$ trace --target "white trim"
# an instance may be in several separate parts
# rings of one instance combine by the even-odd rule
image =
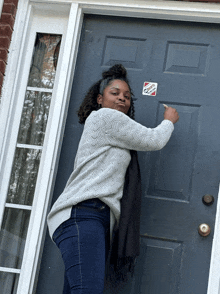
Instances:
[[[44,88],[31,87],[27,87],[27,90],[30,91],[43,92],[52,93],[53,90],[52,89]]]
[[[1,16],[3,5],[4,0],[0,0],[0,19],[1,17]]]
[[[215,222],[214,236],[212,246],[211,260],[210,265],[209,278],[207,294],[220,294],[220,233],[219,235],[220,229],[220,188],[219,186],[218,201],[217,209],[216,213]]]
[[[3,90],[2,109],[0,117],[0,125],[2,129],[0,133],[0,163],[4,174],[9,174],[11,168],[12,162],[10,155],[13,154],[15,147],[15,140],[9,135],[12,128],[12,121],[6,118],[14,117],[14,109],[17,104],[16,93],[22,93],[22,88],[19,82],[20,74],[24,69],[22,52],[24,52],[24,48],[29,29],[33,13],[38,11],[43,17],[48,15],[49,11],[58,11],[62,5],[61,17],[65,17],[66,13],[71,5],[65,43],[61,56],[63,60],[59,61],[57,70],[61,79],[59,84],[57,83],[54,89],[52,111],[47,129],[50,130],[45,139],[47,149],[43,151],[42,158],[42,163],[40,167],[40,178],[37,183],[41,183],[35,194],[40,196],[34,201],[34,205],[31,217],[27,243],[25,250],[24,258],[25,262],[22,266],[21,275],[18,291],[17,293],[22,294],[32,293],[34,282],[34,278],[37,268],[37,263],[40,253],[40,244],[44,231],[47,208],[53,185],[58,160],[57,156],[62,139],[63,128],[71,85],[76,59],[83,13],[136,17],[166,19],[172,20],[195,21],[215,23],[220,23],[220,4],[194,3],[188,2],[127,0],[113,1],[100,1],[48,0],[39,0],[31,1],[32,6],[25,0],[19,0],[19,7],[11,45],[12,51],[9,56]],[[220,200],[218,203],[216,218],[215,235],[214,236],[209,279],[208,294],[216,294],[220,293],[219,285],[220,277],[220,238],[218,233],[220,224]],[[0,213],[5,200],[0,198]],[[11,161],[5,169],[5,161]],[[9,146],[10,150],[7,150],[6,146]],[[36,248],[36,252],[33,252],[33,248]],[[14,88],[9,86],[14,84]],[[53,8],[57,5],[57,9]],[[9,157],[5,156],[7,153]]]
[[[38,150],[42,150],[43,148],[43,146],[31,145],[23,144],[19,144],[18,142],[17,147],[20,148],[33,149]]]
[[[68,19],[69,6],[59,7],[59,12],[61,18],[50,10],[45,14],[48,8],[50,9],[52,5],[41,5],[43,10],[37,20],[33,17],[39,13],[38,7],[33,7],[29,5],[26,12],[26,21],[25,19],[18,24],[16,22],[17,29],[20,33],[20,51],[18,47],[18,57],[19,62],[16,68],[12,70],[16,72],[16,76],[13,82],[8,83],[8,88],[12,89],[11,93],[11,104],[6,108],[5,106],[6,111],[1,111],[2,118],[0,116],[0,126],[2,121],[2,131],[0,134],[0,144],[1,142],[1,133],[2,135],[2,151],[0,154],[0,164],[1,168],[0,179],[0,227],[2,222],[4,210],[4,205],[6,201],[7,194],[9,183],[9,176],[11,172],[16,143],[17,143],[17,137],[26,89],[27,87],[28,77],[32,56],[36,34],[38,30],[41,32],[61,34],[65,31],[66,27],[63,20],[67,23]],[[16,44],[12,43],[11,48],[16,47]],[[23,27],[23,23],[26,23],[25,27]],[[12,83],[14,87],[10,87]],[[6,92],[10,92],[7,88]],[[8,117],[4,117],[6,113]],[[17,67],[20,69],[16,71]],[[23,11],[21,8],[21,14]],[[0,151],[1,149],[1,143],[0,145]]]
[[[57,155],[60,145],[60,139],[62,136],[63,130],[63,126],[62,122],[66,119],[66,108],[68,104],[70,87],[73,76],[74,68],[76,59],[82,20],[82,14],[80,9],[77,4],[72,4],[69,15],[69,19],[66,33],[64,46],[60,53],[61,60],[59,60],[60,68],[58,66],[56,80],[59,80],[59,84],[55,81],[53,101],[54,102],[51,106],[51,114],[49,119],[47,128],[50,132],[45,138],[45,149],[42,155],[38,181],[41,184],[37,186],[35,193],[39,196],[35,198],[33,205],[33,216],[30,221],[30,225],[24,254],[21,274],[19,283],[17,293],[22,294],[32,293],[34,285],[34,280],[33,278],[36,274],[39,256],[41,253],[41,246],[42,236],[44,235],[47,210],[54,178],[54,173],[58,160]],[[77,31],[77,38],[73,38],[74,35],[74,31]],[[32,250],[36,247],[36,251]]]
[[[0,267],[0,271],[5,272],[11,273],[15,273],[20,274],[21,270],[20,269],[16,269],[4,267]]]
[[[163,19],[204,22],[219,23],[220,15],[219,4],[213,3],[199,3],[170,1],[146,0],[123,0],[117,1],[99,0],[93,1],[95,0],[83,0],[79,1],[75,0],[30,0],[31,2],[38,3],[55,3],[59,4],[68,3],[78,3],[83,10],[83,13],[90,13],[106,15],[112,15],[119,16]]]
[[[21,32],[23,32],[24,36],[27,34],[28,27],[31,10],[26,0],[20,0],[18,6],[18,10],[19,12],[16,18],[14,28],[15,32],[12,36],[11,46],[9,50],[14,54],[9,54],[8,63],[6,70],[6,75],[2,91],[2,99],[0,117],[0,165],[1,169],[0,176],[0,228],[2,222],[4,210],[4,206],[6,199],[7,192],[9,181],[8,175],[10,175],[13,162],[13,156],[16,144],[16,137],[12,131],[12,119],[7,118],[14,118],[14,113],[17,103],[17,97],[18,89],[17,85],[19,80],[19,73],[18,68],[21,72],[22,66],[22,57],[21,53],[24,47],[24,38],[22,38]]]
[[[9,92],[10,96],[6,95],[2,102],[2,112],[3,116],[1,117],[3,124],[0,124],[2,128],[0,135],[0,147],[2,151],[0,155],[0,159],[2,170],[0,177],[0,187],[1,191],[0,204],[0,219],[2,219],[7,195],[8,183],[13,161],[13,157],[16,145],[17,134],[23,105],[32,55],[37,30],[38,31],[48,33],[63,34],[63,40],[65,41],[65,33],[68,21],[70,5],[65,5],[62,7],[56,5],[56,9],[50,10],[51,5],[47,5],[48,11],[43,4],[39,7],[30,5],[24,6],[28,1],[24,0],[21,6],[16,19],[18,21],[15,25],[16,31],[10,47],[12,53],[9,56],[9,67],[14,69],[6,75],[5,83],[8,84],[8,88],[5,88],[5,93]],[[32,272],[34,262],[29,268],[25,268],[25,261],[23,265],[24,269],[20,271],[21,275],[19,282],[17,293],[29,293],[29,285],[31,281],[28,278]],[[31,237],[31,221],[34,223],[33,217],[41,221],[42,212],[39,217],[36,207],[36,203],[32,203],[36,213],[31,213],[30,225],[28,233],[29,240]],[[29,262],[28,249],[34,256],[36,251],[34,250],[37,246],[35,243],[32,248],[27,240],[24,255]],[[44,167],[45,171],[54,172],[50,169],[51,165],[45,167],[45,161],[40,167],[41,171]],[[46,208],[41,204],[38,198],[38,206],[46,211]],[[72,43],[73,37],[68,36],[67,42]],[[17,206],[17,208],[22,208],[30,210],[28,206]],[[6,204],[6,207],[11,207],[15,208],[15,204]],[[38,22],[36,20],[40,8],[44,10],[39,13]],[[16,39],[21,47],[16,49]],[[67,79],[64,74],[63,84],[65,85]],[[44,185],[44,198],[47,190]],[[21,21],[20,14],[26,18]],[[56,101],[57,99],[52,96],[52,100]],[[38,236],[40,229],[35,233]],[[37,146],[34,149],[42,149]],[[42,183],[38,180],[38,186]],[[46,153],[50,154],[49,148]],[[71,58],[67,55],[68,61]],[[45,152],[41,155],[45,157]],[[18,290],[23,286],[23,290]],[[60,54],[65,56],[64,52]],[[25,147],[20,145],[18,144],[19,147]],[[59,68],[60,61],[57,66]],[[23,272],[28,273],[22,275]],[[12,90],[10,93],[8,89]],[[5,268],[0,269],[4,271]],[[50,183],[47,178],[48,183]]]
[[[5,207],[10,208],[19,209],[28,210],[32,210],[32,206],[18,204],[8,203],[7,204],[6,202]]]

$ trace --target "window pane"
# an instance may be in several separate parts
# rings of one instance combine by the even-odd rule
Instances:
[[[16,294],[19,277],[19,274],[10,273],[4,272],[0,272],[0,285],[1,293],[4,294]]]
[[[18,137],[18,143],[24,144],[37,145],[43,145],[43,143],[47,122],[49,113],[49,109],[52,95],[51,93],[40,92],[36,91],[26,91],[26,95],[21,120]]]
[[[61,35],[57,35],[47,34],[38,33],[36,39],[34,51],[28,83],[28,86],[43,88],[48,88],[52,89],[53,88],[55,76],[57,59],[58,59],[59,51],[61,40]]]
[[[22,261],[27,232],[29,221],[30,215],[30,211],[11,208],[5,208],[5,211],[3,219],[3,224],[0,233],[0,266],[3,267],[13,268],[20,269]]]
[[[7,199],[7,203],[10,203],[26,205],[32,205],[37,177],[40,162],[41,150],[28,149],[24,148],[17,148],[16,151],[13,166],[10,182]]]

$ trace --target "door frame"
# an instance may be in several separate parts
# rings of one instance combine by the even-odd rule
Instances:
[[[64,5],[68,11],[68,15],[67,36],[71,38],[66,41],[63,52],[69,52],[62,60],[60,67],[60,76],[62,76],[62,86],[56,88],[62,98],[56,106],[51,121],[51,126],[47,137],[48,147],[44,154],[47,161],[41,169],[41,187],[37,190],[36,195],[45,195],[45,206],[43,210],[40,203],[36,202],[30,224],[28,240],[28,244],[25,255],[27,261],[22,265],[21,278],[22,282],[19,287],[18,293],[33,293],[34,283],[45,233],[45,225],[46,216],[52,193],[54,180],[56,176],[56,172],[58,159],[63,136],[63,130],[62,126],[65,122],[67,109],[78,50],[78,47],[81,31],[82,20],[85,13],[105,15],[171,20],[211,23],[220,23],[220,4],[215,4],[168,1],[118,0],[112,2],[105,0],[101,1],[97,0],[83,0],[79,1],[71,0],[37,0],[33,1],[19,0],[16,22],[11,47],[14,48],[9,55],[8,64],[2,94],[1,118],[0,147],[0,164],[4,164],[8,154],[8,145],[10,141],[9,131],[11,126],[11,116],[13,112],[13,104],[16,100],[19,72],[23,69],[21,53],[24,48],[24,39],[28,34],[28,27],[32,20],[32,16],[35,10],[41,11],[45,14],[45,7],[50,6],[54,13],[59,13],[59,7]],[[220,237],[218,233],[220,228],[220,201],[218,201],[210,267],[208,287],[207,294],[218,294],[220,290]],[[57,126],[56,130],[53,125]]]

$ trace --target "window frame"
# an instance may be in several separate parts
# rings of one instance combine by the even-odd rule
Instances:
[[[55,27],[48,32],[48,24],[54,19],[63,22],[62,31],[63,35],[52,99],[51,107],[40,168],[36,187],[35,196],[29,227],[21,271],[17,293],[22,294],[34,293],[35,279],[42,250],[42,246],[46,229],[45,221],[52,194],[57,168],[60,149],[62,142],[64,127],[77,55],[83,17],[84,13],[120,16],[150,18],[200,22],[220,23],[220,5],[213,4],[167,1],[159,1],[125,0],[110,2],[106,0],[101,1],[51,0],[38,0],[32,1],[20,0],[19,2],[17,14],[6,72],[6,76],[3,87],[0,121],[0,161],[1,173],[0,177],[1,195],[6,195],[11,171],[16,144],[16,140],[27,82],[34,42],[34,36],[41,26],[44,33],[59,33],[60,29],[54,22]],[[220,237],[215,233],[213,242],[208,289],[207,294],[219,294],[220,266]],[[216,219],[215,232],[220,231],[220,201],[218,201]],[[0,201],[0,222],[2,218],[5,200],[1,196]],[[46,21],[47,26],[42,26],[41,20]]]

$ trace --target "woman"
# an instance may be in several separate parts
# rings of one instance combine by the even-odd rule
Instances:
[[[131,89],[129,85],[125,68],[121,65],[115,65],[101,75],[104,77],[90,88],[78,112],[79,122],[85,124],[75,160],[74,169],[63,192],[53,206],[48,216],[48,223],[50,235],[60,250],[65,264],[65,274],[64,293],[97,294],[103,294],[105,266],[110,244],[109,236],[112,236],[113,226],[115,224],[114,237],[111,243],[110,263],[119,265],[124,270],[124,265],[129,265],[125,271],[129,271],[139,251],[137,244],[140,209],[140,187],[139,170],[136,159],[136,153],[129,150],[145,151],[159,150],[166,145],[174,129],[173,124],[177,122],[179,118],[177,111],[171,107],[167,107],[164,114],[164,119],[160,125],[153,129],[147,128],[134,121],[134,108]]]

